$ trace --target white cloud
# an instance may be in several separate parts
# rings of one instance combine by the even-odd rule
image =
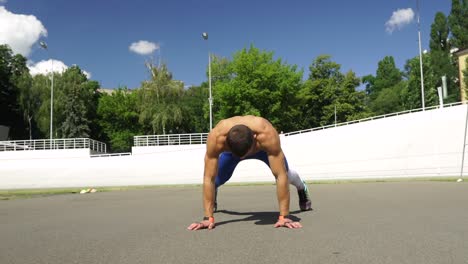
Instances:
[[[51,59],[46,61],[44,60],[37,63],[32,63],[28,64],[28,66],[30,70],[30,74],[33,76],[39,74],[43,74],[45,75],[53,71],[57,73],[63,73],[67,68],[68,70],[68,66],[66,65],[61,61],[55,60],[51,60]]]
[[[85,75],[86,75],[87,79],[91,79],[91,75],[92,77],[91,73],[84,70],[82,70]]]
[[[30,69],[30,73],[33,77],[34,75],[41,74],[46,75],[53,71],[54,72],[59,73],[63,73],[66,69],[70,68],[68,66],[61,61],[55,60],[49,60],[45,61],[41,61],[37,63],[28,62],[28,68]],[[83,72],[87,77],[89,80],[91,77],[91,73],[88,72],[82,69]]]
[[[41,22],[36,17],[32,15],[15,14],[6,10],[4,6],[0,6],[0,44],[8,44],[12,48],[13,52],[21,54],[26,57],[30,54],[32,46],[38,41],[41,36],[47,36],[47,31]],[[6,1],[2,0],[4,4]]]
[[[386,29],[387,32],[391,33],[396,29],[400,29],[404,26],[410,24],[413,20],[415,15],[412,9],[410,8],[406,8],[408,9],[398,9],[396,12],[395,10],[389,20],[385,23]]]
[[[0,0],[0,4],[5,4],[7,1],[8,0]]]
[[[129,48],[129,50],[138,54],[142,55],[146,55],[150,54],[156,50],[160,48],[159,45],[159,44],[143,40],[140,40],[140,41],[132,43]]]

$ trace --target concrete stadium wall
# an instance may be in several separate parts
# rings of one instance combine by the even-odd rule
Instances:
[[[291,163],[305,178],[320,179],[345,179],[399,177],[456,176],[460,174],[467,109],[466,105],[409,114],[344,126],[287,137],[283,140],[283,148]]]
[[[298,171],[304,180],[335,179],[389,178],[393,177],[456,176],[460,173],[467,104],[453,107],[397,116],[300,134],[282,137],[282,145],[290,167]],[[184,145],[180,146],[133,147],[131,156],[102,157],[92,158],[89,149],[67,150],[0,152],[0,189],[103,186],[147,185],[172,184],[201,184],[202,180],[205,145]],[[238,165],[230,182],[273,182],[274,178],[265,163],[254,160],[245,160]]]
[[[28,162],[31,160],[45,160],[65,158],[70,159],[74,159],[89,158],[90,154],[90,149],[57,149],[53,150],[42,150],[10,151],[0,151],[0,162],[10,160],[25,160]]]

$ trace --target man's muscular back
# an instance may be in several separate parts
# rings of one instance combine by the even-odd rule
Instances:
[[[281,151],[279,135],[276,130],[269,121],[263,118],[249,115],[250,116],[236,116],[220,121],[213,129],[208,136],[207,149],[207,156],[217,156],[224,151],[229,151],[229,148],[226,143],[227,134],[233,126],[241,124],[247,126],[253,131],[256,144],[254,148],[251,152],[254,153],[263,150],[270,154],[274,155]]]

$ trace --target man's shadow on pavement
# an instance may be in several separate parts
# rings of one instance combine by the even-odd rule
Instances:
[[[221,213],[238,216],[247,216],[244,218],[236,219],[218,222],[217,221],[216,226],[218,226],[230,223],[238,222],[251,221],[255,221],[255,225],[272,225],[276,223],[278,218],[278,211],[272,212],[238,212],[226,210],[218,210],[217,213]],[[295,222],[298,222],[302,219],[290,214],[289,216],[287,217]],[[290,213],[293,214],[301,213],[302,212],[298,210]]]

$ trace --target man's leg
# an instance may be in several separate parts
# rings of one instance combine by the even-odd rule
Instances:
[[[296,171],[290,169],[287,161],[285,156],[285,163],[287,171],[288,180],[291,185],[295,186],[298,192],[299,200],[299,206],[302,211],[312,210],[310,196],[308,188],[306,183],[300,177]],[[267,153],[265,151],[261,151],[257,153],[246,158],[247,159],[257,159],[263,161],[269,167],[269,162]]]
[[[217,175],[215,179],[215,195],[214,212],[218,211],[217,210],[217,201],[218,187],[222,185],[228,181],[231,177],[237,165],[240,161],[240,159],[236,157],[231,153],[227,152],[222,152],[218,160],[218,171]]]
[[[306,183],[300,177],[297,172],[289,168],[288,173],[288,178],[289,182],[297,188],[297,190],[299,198],[299,206],[301,210],[301,211],[305,211],[312,210],[311,203],[311,201],[309,191]]]

